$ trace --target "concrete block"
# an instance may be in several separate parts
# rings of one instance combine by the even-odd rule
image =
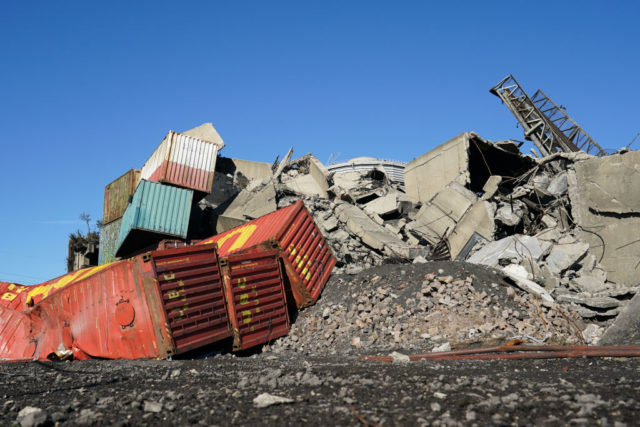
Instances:
[[[541,286],[527,278],[527,272],[523,266],[512,264],[502,268],[502,271],[506,276],[513,280],[516,285],[521,289],[538,297],[547,302],[554,302],[553,297]]]
[[[446,213],[449,217],[455,221],[459,221],[466,212],[477,199],[477,198],[473,193],[457,182],[452,182],[441,191],[437,193],[431,201],[431,203],[439,207],[442,212]]]
[[[218,150],[222,149],[225,145],[222,139],[215,128],[214,128],[213,124],[209,122],[184,132],[181,134],[185,135],[216,144],[219,147]]]
[[[498,175],[491,175],[487,180],[483,187],[483,194],[480,200],[488,200],[494,196],[498,189],[499,184],[502,182],[502,177]]]
[[[636,269],[628,267],[635,265],[640,257],[640,150],[628,152],[576,162],[573,166],[574,171],[569,170],[567,175],[568,189],[574,219],[585,231],[580,231],[580,238],[591,245],[593,253],[598,257],[602,256],[601,264],[607,271],[608,279],[616,283],[632,286],[640,284],[640,277]],[[588,231],[597,232],[597,236]]]
[[[495,228],[493,206],[491,203],[484,201],[478,201],[470,208],[454,228],[447,238],[452,259],[456,259],[467,243],[472,237],[476,233],[487,241],[492,241]]]
[[[514,259],[519,263],[524,259],[530,259],[535,262],[539,261],[545,252],[549,244],[539,240],[531,236],[517,235],[507,237],[500,240],[489,243],[468,258],[467,262],[486,265],[494,267],[498,266],[501,259]]]
[[[576,243],[555,245],[546,259],[546,262],[550,270],[556,274],[560,274],[573,266],[584,257],[589,249],[589,245],[586,243],[578,242]]]
[[[287,180],[283,179],[283,185],[290,190],[298,194],[314,197],[328,198],[327,190],[328,188],[326,181],[322,182],[317,180],[316,177],[310,174],[301,174],[293,178]]]
[[[598,343],[600,345],[640,345],[640,293],[634,296],[610,326],[605,331]]]
[[[563,171],[552,178],[549,184],[545,190],[555,197],[560,197],[566,193],[568,189],[567,172]]]
[[[385,215],[390,214],[397,211],[398,205],[397,195],[395,191],[386,195],[377,198],[365,204],[363,207],[364,210],[370,213],[380,215]]]

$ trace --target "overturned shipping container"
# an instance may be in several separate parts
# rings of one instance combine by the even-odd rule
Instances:
[[[233,350],[243,350],[267,342],[287,334],[290,328],[284,287],[279,258],[279,251],[272,250],[250,253],[235,253],[221,259],[220,264],[223,272],[228,306],[233,334]]]
[[[140,170],[132,169],[127,172],[106,186],[105,189],[103,215],[102,223],[106,225],[121,218],[129,204],[130,200],[134,193],[140,180]]]
[[[231,336],[220,271],[215,246],[193,246],[184,248],[153,252],[130,259],[74,272],[33,287],[0,283],[0,360],[41,360],[72,357],[77,359],[98,358],[163,358],[188,351]]]
[[[270,245],[281,250],[286,275],[297,306],[304,307],[312,304],[317,300],[335,265],[336,260],[309,212],[300,200],[296,203],[235,228],[202,241],[198,245],[204,245],[217,243],[221,257],[225,257],[234,252],[256,252],[264,250]]]
[[[141,178],[146,180],[170,184],[202,192],[202,196],[211,192],[214,176],[217,153],[221,146],[216,143],[199,139],[175,132],[170,131],[141,169]]]
[[[126,256],[157,242],[166,237],[176,237],[184,239],[187,237],[188,228],[193,199],[193,191],[168,185],[142,180],[138,186],[131,203],[122,218],[122,222],[119,234],[116,253],[117,256]]]
[[[116,255],[118,247],[118,243],[122,220],[121,218],[116,220],[102,226],[100,230],[99,252],[98,263],[100,265],[113,262],[119,259]]]

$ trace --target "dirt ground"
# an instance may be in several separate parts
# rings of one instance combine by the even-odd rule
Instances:
[[[365,361],[354,356],[313,358],[278,356],[256,356],[243,358],[227,355],[195,360],[151,361],[100,361],[49,363],[21,363],[3,364],[0,368],[1,421],[5,426],[14,423],[20,410],[27,406],[43,409],[49,423],[55,421],[62,425],[287,425],[528,425],[607,425],[636,424],[640,406],[637,396],[640,385],[640,366],[636,360],[581,359],[577,360],[417,362],[403,365]],[[291,403],[258,408],[252,402],[262,392],[292,399]]]

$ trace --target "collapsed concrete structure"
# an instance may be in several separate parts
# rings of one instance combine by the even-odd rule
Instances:
[[[499,268],[515,285],[544,300],[562,303],[585,319],[604,320],[615,317],[635,293],[640,281],[635,272],[640,256],[640,196],[633,184],[637,179],[638,152],[620,152],[612,156],[596,157],[583,153],[557,153],[541,158],[523,155],[514,141],[490,142],[471,132],[465,132],[404,165],[404,181],[390,176],[387,168],[370,160],[361,162],[365,168],[346,163],[331,171],[310,154],[291,160],[292,149],[283,160],[272,164],[219,158],[213,192],[200,202],[201,211],[218,233],[301,199],[311,212],[338,259],[336,272],[357,273],[368,267],[390,262],[423,262],[427,260],[460,260]]]

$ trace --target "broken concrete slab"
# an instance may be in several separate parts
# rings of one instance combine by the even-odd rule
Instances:
[[[415,232],[430,243],[434,245],[450,234],[456,228],[457,222],[461,220],[471,206],[478,199],[475,195],[457,182],[452,182],[447,185],[440,191],[434,195],[433,199],[423,205],[416,215],[415,220],[406,226],[408,230]],[[470,230],[471,234],[460,231],[458,240],[463,240],[462,246],[466,244],[474,230]],[[461,246],[457,252],[462,249]],[[460,246],[458,242],[456,246]]]
[[[535,163],[533,159],[506,150],[481,138],[473,132],[465,132],[409,162],[404,170],[406,193],[410,202],[426,202],[430,200],[443,188],[454,180],[475,192],[480,192],[490,175],[517,176],[534,166]]]
[[[582,317],[587,319],[602,318],[608,318],[616,316],[622,311],[619,307],[613,308],[606,310],[597,310],[591,309],[581,305],[575,304],[569,304],[568,307],[570,310],[575,312]]]
[[[442,212],[446,213],[449,217],[455,221],[458,222],[471,206],[477,200],[476,196],[462,185],[456,182],[452,182],[446,186],[443,190],[437,193],[430,202],[431,203],[439,207]]]
[[[454,228],[447,238],[451,259],[458,259],[466,257],[468,252],[463,254],[465,247],[472,241],[473,236],[477,236],[486,241],[493,241],[495,226],[494,217],[493,204],[485,201],[476,201],[464,215]],[[477,239],[472,243],[476,243],[481,239]]]
[[[556,197],[561,197],[566,193],[568,189],[567,172],[563,171],[552,178],[549,184],[546,189],[550,194]]]
[[[605,331],[598,343],[600,345],[640,345],[640,292],[633,297],[611,325]]]
[[[398,205],[398,192],[391,192],[388,194],[377,198],[371,201],[366,203],[363,207],[364,210],[372,214],[383,215],[387,215],[397,211]]]
[[[495,267],[500,265],[501,260],[513,260],[518,264],[524,259],[530,259],[534,262],[538,262],[548,249],[549,243],[541,241],[534,237],[523,235],[514,235],[489,243],[468,258],[467,262]]]
[[[488,200],[495,195],[501,182],[502,182],[502,177],[498,175],[491,175],[487,180],[482,189],[483,193],[481,200]]]
[[[185,135],[216,144],[218,146],[218,150],[222,149],[225,145],[222,139],[215,128],[212,123],[208,122],[196,127],[181,133]]]
[[[515,227],[521,222],[524,215],[525,214],[524,203],[518,200],[514,200],[511,204],[502,204],[496,211],[495,216],[495,220],[505,226],[511,227]]]
[[[596,309],[609,309],[621,306],[621,301],[614,298],[608,297],[592,297],[587,294],[568,294],[562,294],[557,296],[557,302],[577,304]]]
[[[283,159],[278,165],[274,173],[273,174],[274,179],[278,179],[284,170],[289,164],[291,157],[293,153],[293,147],[291,147]]]
[[[422,206],[419,210],[414,221],[410,222],[406,225],[406,229],[417,234],[422,238],[434,245],[443,239],[447,233],[455,227],[456,222],[438,207],[435,205],[427,203]]]
[[[340,221],[346,224],[347,229],[352,233],[360,238],[364,244],[374,249],[381,251],[389,250],[393,254],[407,258],[411,258],[410,246],[397,237],[396,235],[374,221],[359,207],[345,203],[340,203],[335,206],[335,211]]]
[[[551,271],[556,274],[559,274],[567,270],[573,266],[584,257],[589,249],[589,244],[580,242],[575,243],[561,244],[554,245],[550,253],[546,259],[546,263]]]
[[[220,223],[221,228],[235,219],[237,222],[255,219],[272,212],[277,209],[276,198],[276,191],[272,182],[268,181],[252,191],[245,189],[240,192],[231,202],[214,210],[215,214],[226,219],[224,223]],[[218,223],[215,228],[218,229]]]
[[[554,302],[553,297],[541,286],[527,278],[527,271],[520,265],[512,264],[502,268],[502,272],[508,277],[513,280],[516,285],[523,290],[532,294],[548,302]]]
[[[306,196],[327,198],[326,180],[323,187],[311,174],[300,174],[293,178],[282,179],[283,185],[288,189],[298,194]]]
[[[594,293],[604,291],[608,289],[608,287],[605,282],[602,278],[595,275],[587,274],[583,274],[571,279],[570,282],[571,286],[580,292],[590,293]]]
[[[581,226],[580,238],[591,245],[595,255],[603,258],[600,262],[607,271],[608,279],[616,283],[634,286],[640,283],[640,276],[637,269],[629,266],[636,266],[640,257],[640,184],[640,151],[631,151],[624,153],[576,162],[567,175],[573,219]]]

